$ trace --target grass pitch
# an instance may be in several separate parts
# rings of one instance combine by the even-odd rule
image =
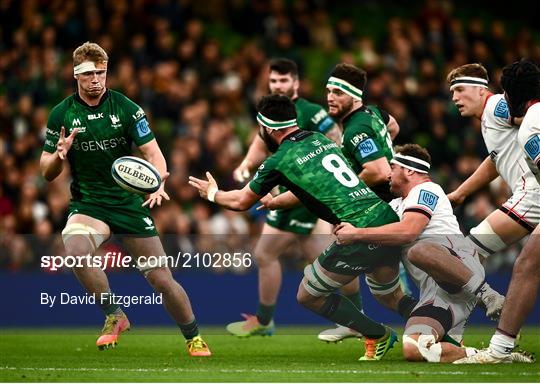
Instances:
[[[444,382],[540,382],[540,363],[522,364],[458,366],[449,364],[407,363],[401,357],[401,343],[397,343],[381,362],[360,362],[356,360],[363,354],[363,343],[353,338],[338,344],[327,344],[316,340],[316,334],[323,328],[319,327],[294,328],[281,326],[275,336],[241,339],[225,334],[224,329],[203,327],[204,335],[212,350],[213,356],[209,358],[192,358],[187,355],[182,337],[175,328],[136,328],[123,335],[116,349],[99,352],[95,346],[97,329],[0,329],[0,381],[95,382],[265,382]],[[488,342],[494,327],[480,328],[469,327],[465,340],[467,345],[479,347]],[[532,351],[540,351],[540,328],[529,327],[524,330],[520,347]]]

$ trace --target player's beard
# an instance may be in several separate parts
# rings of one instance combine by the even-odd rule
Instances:
[[[329,115],[334,118],[340,121],[346,116],[350,113],[353,108],[353,103],[354,99],[351,98],[351,100],[345,104],[340,108],[337,111],[333,112],[329,109]]]
[[[270,152],[275,153],[279,147],[279,145],[275,140],[275,139],[270,136],[267,132],[265,128],[261,128],[259,132],[260,137],[262,138]]]
[[[292,99],[295,93],[294,88],[291,87],[291,88],[285,91],[286,92],[281,92],[275,91],[277,92],[272,92],[272,94],[284,95],[285,96],[290,97],[288,98]]]

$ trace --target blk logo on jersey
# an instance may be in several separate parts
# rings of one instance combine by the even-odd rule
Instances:
[[[429,191],[425,190],[421,190],[419,196],[418,203],[427,207],[431,210],[434,211],[436,207],[438,200],[439,197],[435,194]]]
[[[529,139],[526,143],[524,148],[528,156],[534,161],[538,160],[537,159],[540,155],[540,139],[538,135],[536,135],[529,138]]]
[[[149,134],[150,132],[150,130],[148,122],[146,119],[139,120],[136,124],[137,131],[139,135],[139,137],[143,137]]]
[[[100,119],[104,117],[104,114],[102,113],[99,113],[90,115],[87,116],[88,120],[91,120]]]
[[[360,143],[359,147],[359,151],[361,155],[362,159],[378,151],[378,148],[374,140],[370,138]]]

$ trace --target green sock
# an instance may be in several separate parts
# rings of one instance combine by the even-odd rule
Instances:
[[[112,292],[109,292],[98,295],[97,294],[99,304],[98,304],[105,314],[106,315],[115,314],[119,314],[123,311],[122,310],[119,305],[114,303],[113,300],[114,295]]]
[[[327,297],[326,301],[320,311],[321,315],[335,323],[343,325],[353,329],[361,333],[366,337],[371,338],[380,338],[386,334],[386,328],[381,324],[376,322],[365,315],[348,299],[344,296],[334,293]]]
[[[261,325],[268,325],[271,321],[273,317],[275,310],[275,304],[273,305],[265,305],[261,303],[259,303],[258,309],[256,315],[258,320]]]
[[[363,310],[363,306],[362,299],[361,295],[359,291],[349,295],[343,295],[352,302],[358,309],[362,311]]]
[[[447,334],[446,334],[442,337],[441,341],[450,343],[458,347],[459,347],[463,346],[459,343],[457,341]]]
[[[181,324],[177,323],[182,333],[186,340],[190,340],[199,335],[199,331],[197,322],[195,319],[191,322],[186,324]]]

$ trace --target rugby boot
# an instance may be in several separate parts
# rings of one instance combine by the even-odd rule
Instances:
[[[126,315],[122,312],[121,314],[113,314],[107,315],[104,326],[101,332],[101,336],[97,339],[96,344],[99,350],[103,350],[113,348],[117,345],[119,337],[121,333],[130,329],[130,323]]]
[[[257,335],[264,336],[270,336],[274,334],[275,330],[275,327],[273,319],[268,325],[263,325],[259,323],[257,316],[248,314],[241,314],[245,321],[236,322],[228,324],[226,328],[228,332],[239,337],[248,337]]]
[[[361,338],[364,336],[362,334],[350,328],[337,324],[337,327],[325,330],[319,333],[318,338],[319,340],[327,342],[332,342],[336,343],[348,338],[354,338],[352,337]]]
[[[381,360],[386,354],[393,346],[396,341],[398,341],[397,335],[395,331],[388,327],[387,326],[386,334],[378,339],[365,338],[365,355],[359,358],[360,361],[366,361]]]
[[[481,350],[476,354],[472,356],[462,358],[457,360],[452,363],[455,364],[492,364],[511,363],[515,362],[528,363],[533,363],[535,359],[534,355],[524,351],[519,351],[503,354],[499,354],[491,349],[487,348]]]
[[[189,356],[200,356],[202,357],[207,356],[211,356],[212,354],[207,344],[199,334],[193,338],[186,341],[186,345],[188,352]]]

